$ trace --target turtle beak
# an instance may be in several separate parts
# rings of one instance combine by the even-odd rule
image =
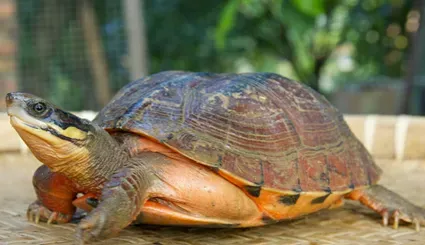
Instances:
[[[67,125],[68,127],[61,128],[63,121],[68,122],[71,120],[69,115],[62,111],[54,112],[54,107],[46,101],[33,95],[19,92],[14,92],[6,95],[7,112],[10,117],[10,123],[30,149],[31,151],[38,160],[52,167],[57,162],[70,157],[70,155],[79,153],[82,151],[85,140],[87,134],[81,130],[75,127]],[[38,112],[33,107],[38,104],[44,105],[44,111]],[[64,113],[64,118],[60,117]],[[85,158],[88,154],[84,153]]]
[[[25,101],[26,101],[32,97],[35,97],[28,94],[18,92],[14,92],[12,93],[8,93],[6,96],[6,100],[7,112],[9,116],[16,116],[17,108],[22,108],[22,109],[26,107],[26,105]]]
[[[46,101],[33,95],[19,92],[15,92],[6,94],[7,113],[10,117],[10,121],[13,127],[21,133],[25,132],[31,134],[40,138],[59,145],[65,141],[72,142],[75,144],[81,144],[87,139],[88,129],[84,128],[86,125],[78,117],[54,107]],[[46,108],[40,113],[34,111],[34,105],[41,104]],[[21,137],[26,137],[25,135],[21,135]]]
[[[8,93],[6,96],[6,100],[7,112],[9,116],[11,116],[15,113],[13,113],[13,108],[16,107],[22,107],[23,99],[22,101],[22,97],[20,100],[20,93]]]
[[[6,96],[6,104],[8,108],[13,102],[14,98],[13,93],[8,93]]]
[[[46,125],[45,123],[38,120],[28,115],[28,114],[25,110],[27,106],[26,101],[36,97],[29,94],[17,92],[7,93],[6,98],[7,114],[10,116],[13,127],[18,124],[25,124],[26,126],[37,127],[45,127]]]

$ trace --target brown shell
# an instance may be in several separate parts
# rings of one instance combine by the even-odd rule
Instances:
[[[307,191],[342,191],[375,183],[378,179],[381,171],[375,164],[369,153],[352,133],[340,113],[322,96],[305,85],[272,73],[221,74],[181,72],[177,71],[169,71],[152,75],[131,83],[121,89],[108,105],[100,112],[95,121],[104,128],[129,131],[150,136],[194,160],[229,174],[249,185],[258,186],[280,190]]]

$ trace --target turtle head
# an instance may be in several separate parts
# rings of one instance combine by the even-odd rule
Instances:
[[[7,94],[6,99],[7,111],[12,125],[33,153],[41,162],[54,169],[55,165],[61,165],[65,162],[75,161],[75,158],[83,159],[88,157],[88,151],[87,146],[91,139],[91,135],[93,135],[97,128],[91,122],[64,111],[45,100],[30,94],[16,92]]]

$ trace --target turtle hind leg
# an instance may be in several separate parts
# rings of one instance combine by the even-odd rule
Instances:
[[[396,193],[380,185],[374,185],[366,189],[355,190],[347,194],[346,198],[360,201],[364,205],[379,213],[382,217],[384,226],[387,226],[389,219],[393,219],[393,225],[396,230],[399,224],[399,220],[402,220],[406,222],[415,224],[416,230],[419,231],[421,225],[425,227],[425,209],[417,206],[411,203]]]
[[[33,176],[33,185],[37,196],[37,200],[31,204],[29,206],[27,210],[27,217],[29,221],[34,221],[35,223],[39,223],[39,221],[46,221],[48,224],[53,223],[67,223],[71,221],[72,217],[75,212],[75,207],[71,204],[77,193],[73,189],[73,184],[69,179],[62,175],[51,171],[46,165],[41,165],[35,172]]]

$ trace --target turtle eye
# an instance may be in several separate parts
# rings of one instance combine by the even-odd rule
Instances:
[[[44,103],[40,102],[36,103],[33,106],[33,110],[36,114],[40,115],[44,113],[46,111],[47,107]]]

